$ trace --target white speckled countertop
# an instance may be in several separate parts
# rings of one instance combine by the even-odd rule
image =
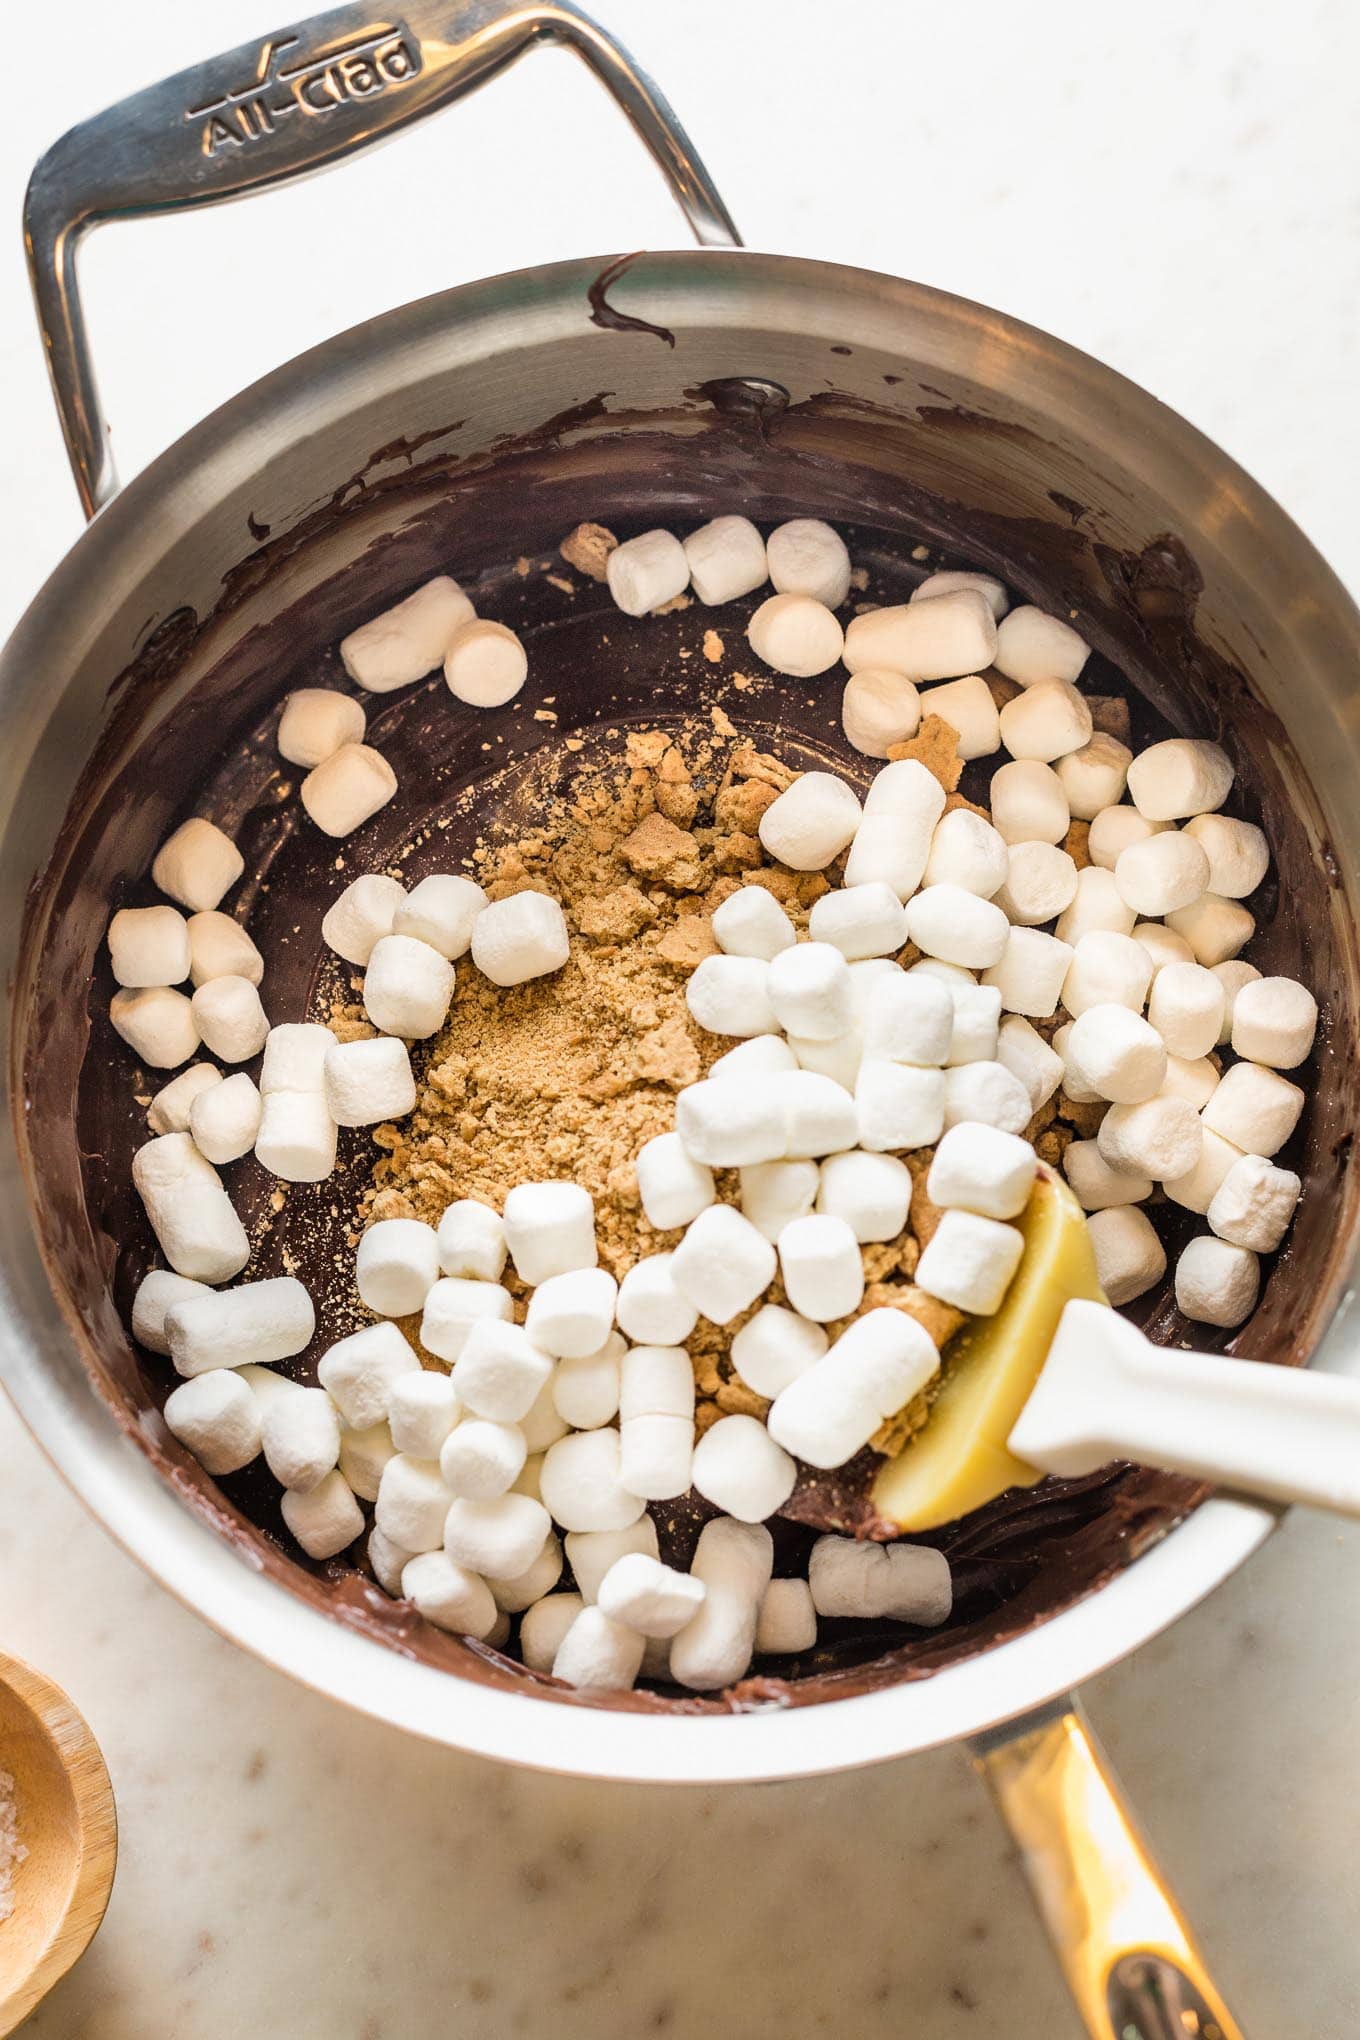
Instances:
[[[281,1681],[226,1645],[160,1593],[86,1517],[0,1406],[0,1642],[65,1684],[102,1741],[118,1796],[123,1848],[111,1910],[93,1949],[25,2029],[58,2040],[395,2039],[453,2031],[479,2040],[862,2034],[873,2040],[1075,2040],[1078,2032],[1001,1833],[963,1759],[951,1751],[825,1781],[715,1792],[603,1787],[507,1770],[401,1739]],[[1105,357],[1204,426],[1280,497],[1353,585],[1360,584],[1354,352],[1360,160],[1349,150],[1360,16],[1342,4],[1095,9],[1063,0],[1029,11],[973,0],[934,14],[863,0],[828,46],[812,0],[689,0],[684,9],[616,0],[603,10],[673,97],[752,244],[895,270],[1004,306]],[[331,178],[210,215],[140,224],[97,239],[87,258],[92,319],[123,468],[129,471],[235,386],[380,305],[471,276],[569,253],[675,240],[665,198],[589,82],[559,56],[541,56],[449,117]],[[1360,2029],[1355,1704],[1360,1678],[1360,1532],[1297,1515],[1246,1570],[1177,1629],[1089,1688],[1088,1703],[1227,1995],[1254,2040],[1349,2040]],[[97,0],[66,0],[59,60],[7,99],[0,181],[12,219],[31,160],[62,126],[152,78],[274,25],[262,0],[148,0],[116,20]],[[0,629],[78,530],[12,234],[0,250],[0,419],[25,506],[1,512]],[[223,297],[220,276],[245,262],[260,288]],[[442,199],[439,233],[413,193]]]

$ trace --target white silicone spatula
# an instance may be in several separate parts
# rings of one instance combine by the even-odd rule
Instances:
[[[1360,1517],[1360,1380],[1265,1363],[1155,1345],[1115,1311],[1091,1301],[1073,1300],[1066,1305],[1039,1376],[1008,1438],[1009,1449],[1018,1458],[1046,1472],[1072,1477],[1121,1459],[1194,1476],[1250,1495]]]

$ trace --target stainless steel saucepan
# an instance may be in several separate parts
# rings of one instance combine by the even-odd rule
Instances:
[[[146,861],[174,794],[120,830],[83,824],[138,753],[199,704],[207,754],[234,712],[213,679],[233,663],[258,706],[278,683],[249,662],[281,608],[327,592],[354,621],[404,590],[434,530],[456,571],[478,565],[477,496],[534,449],[507,557],[544,550],[580,515],[679,522],[720,507],[857,519],[996,569],[1035,597],[1079,611],[1089,637],[1183,726],[1219,731],[1271,813],[1281,892],[1266,932],[1273,956],[1320,988],[1330,1029],[1306,1131],[1304,1214],[1237,1351],[1352,1369],[1358,1200],[1349,1055],[1360,988],[1357,952],[1360,617],[1324,563],[1276,504],[1190,426],[1100,364],[1003,315],[876,273],[742,252],[727,212],[666,103],[615,41],[570,5],[416,0],[398,18],[348,5],[194,68],[73,130],[38,165],[25,214],[34,288],[61,421],[90,527],[30,607],[0,665],[0,921],[11,1110],[3,1129],[0,1359],[8,1388],[48,1453],[102,1522],[162,1583],[225,1634],[314,1688],[410,1731],[495,1757],[616,1780],[753,1780],[822,1772],[967,1739],[1012,1830],[1089,2032],[1113,2040],[1235,2034],[1178,1913],[1164,1891],[1072,1699],[1074,1686],[1155,1635],[1230,1575],[1271,1531],[1271,1510],[1213,1497],[1052,1618],[933,1674],[785,1709],[692,1716],[580,1707],[435,1669],[325,1615],[222,1531],[209,1494],[166,1476],[155,1406],[111,1304],[97,1224],[80,1200],[74,1099],[52,1073],[77,1062],[105,899]],[[118,494],[80,311],[76,255],[85,230],[111,219],[231,198],[325,166],[458,97],[545,39],[564,43],[590,62],[663,170],[701,250],[547,266],[429,297],[340,336],[233,398]],[[451,497],[463,522],[438,526]]]

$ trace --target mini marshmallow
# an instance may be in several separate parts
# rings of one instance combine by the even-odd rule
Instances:
[[[1024,1237],[1016,1228],[968,1211],[954,1209],[947,1211],[920,1256],[914,1279],[920,1288],[959,1309],[979,1315],[991,1315],[1000,1307],[1023,1253]]]
[[[363,706],[355,698],[332,688],[303,688],[290,693],[285,700],[277,734],[278,751],[287,762],[308,768],[321,764],[345,744],[362,742],[366,733],[366,715]]]
[[[863,818],[860,803],[852,789],[844,781],[827,772],[814,771],[802,774],[763,811],[758,826],[759,840],[769,855],[795,870],[820,871],[850,845]]]
[[[703,1580],[674,1570],[644,1552],[621,1554],[601,1580],[598,1591],[598,1607],[613,1620],[646,1637],[671,1638],[691,1620],[706,1596]]]
[[[845,633],[844,663],[851,674],[870,666],[901,672],[917,682],[979,674],[992,663],[997,641],[997,626],[988,600],[976,588],[966,588],[917,602],[872,610],[853,619]]]
[[[1162,1187],[1171,1201],[1202,1215],[1206,1213],[1218,1189],[1228,1173],[1243,1154],[1241,1149],[1212,1130],[1204,1128],[1199,1155],[1193,1167],[1178,1176],[1165,1179]]]
[[[817,1539],[809,1559],[809,1590],[817,1615],[865,1620],[890,1620],[936,1628],[948,1619],[952,1608],[952,1582],[948,1557],[932,1547],[902,1543],[879,1544],[850,1537],[824,1536]]]
[[[1032,686],[1001,708],[999,722],[1002,745],[1014,758],[1048,764],[1090,743],[1093,727],[1089,705],[1073,686],[1061,681],[1043,681]]]
[[[821,1166],[816,1204],[818,1214],[842,1219],[860,1245],[895,1240],[905,1229],[911,1194],[910,1170],[890,1154],[854,1151],[831,1155]]]
[[[1075,1073],[1096,1097],[1123,1104],[1136,1104],[1152,1098],[1161,1089],[1167,1066],[1167,1050],[1161,1035],[1150,1023],[1124,1005],[1112,1003],[1087,1006],[1071,1026],[1064,1052],[1069,1079]]]
[[[841,721],[845,736],[854,749],[869,757],[887,759],[890,748],[914,736],[921,719],[921,699],[915,684],[903,675],[882,668],[866,668],[849,677],[841,697]]]
[[[1104,810],[1121,801],[1125,788],[1128,768],[1133,755],[1129,748],[1107,732],[1096,729],[1085,746],[1063,756],[1056,768],[1074,818],[1090,822]]]
[[[236,1472],[256,1458],[261,1446],[260,1408],[248,1385],[228,1369],[218,1369],[183,1382],[166,1400],[163,1413],[170,1433],[196,1457],[208,1473],[216,1477]]]
[[[1152,980],[1152,963],[1145,950],[1131,936],[1098,929],[1080,935],[1062,989],[1062,1002],[1074,1020],[1092,1006],[1118,1004],[1140,1013]]]
[[[396,901],[389,932],[408,936],[428,944],[450,961],[457,961],[470,949],[475,921],[488,903],[484,889],[474,881],[459,874],[432,874],[418,883],[409,894]]]
[[[1075,683],[1089,657],[1089,646],[1067,622],[1025,604],[1012,610],[999,625],[993,665],[1007,678],[1026,688],[1052,681]]]
[[[919,886],[929,854],[932,826],[922,818],[896,814],[880,813],[865,817],[857,829],[845,864],[845,885],[856,888],[871,884],[885,884],[900,901],[906,901]]]
[[[286,1527],[307,1555],[316,1560],[325,1560],[336,1556],[350,1545],[364,1532],[364,1516],[352,1491],[339,1471],[331,1471],[311,1491],[286,1490],[281,1498],[281,1513]]]
[[[787,1101],[778,1075],[757,1075],[739,1085],[724,1078],[710,1078],[683,1088],[676,1097],[676,1130],[687,1154],[696,1162],[711,1168],[740,1167],[780,1159],[785,1155],[788,1133]]]
[[[830,1039],[844,1034],[854,1020],[848,963],[842,951],[828,942],[810,941],[786,949],[767,966],[766,990],[775,1023],[790,1034],[813,1039]],[[701,965],[694,978],[721,959],[709,958]],[[769,1031],[768,1024],[760,1028],[743,1027],[742,1033]]]
[[[1247,1152],[1271,1158],[1289,1139],[1297,1124],[1306,1097],[1302,1090],[1274,1070],[1254,1062],[1242,1061],[1227,1069],[1204,1110],[1204,1125]]]
[[[1190,1062],[1207,1055],[1217,1043],[1223,1015],[1224,999],[1223,988],[1208,970],[1193,962],[1171,962],[1158,969],[1149,995],[1148,1017],[1170,1052]]]
[[[734,1336],[731,1346],[731,1360],[742,1380],[759,1395],[773,1399],[827,1353],[829,1340],[822,1327],[779,1305],[763,1305]]]
[[[985,680],[975,673],[926,689],[919,697],[921,715],[939,717],[956,731],[958,757],[966,762],[993,754],[1002,747],[998,710]]]
[[[251,1059],[264,1048],[270,1029],[256,986],[244,977],[229,975],[209,980],[194,992],[192,1002],[194,1020],[204,1043],[222,1062],[235,1063]]]
[[[968,589],[982,594],[998,623],[1006,613],[1010,600],[1004,584],[990,576],[969,570],[942,570],[929,575],[912,591],[909,600],[913,602],[930,599]]]
[[[560,1643],[551,1669],[554,1678],[576,1689],[586,1691],[625,1691],[632,1688],[641,1669],[645,1646],[643,1637],[632,1629],[612,1620],[598,1607],[586,1606],[578,1613]]]
[[[1131,805],[1114,804],[1103,808],[1091,819],[1087,842],[1088,855],[1093,866],[1112,870],[1125,849],[1135,844],[1145,842],[1158,833],[1173,828],[1171,822],[1152,822]]]
[[[1050,1018],[1056,1011],[1076,954],[1069,942],[1029,927],[1011,927],[1001,958],[984,972],[983,984],[999,991],[1004,1011],[1036,1018]]]
[[[709,1033],[745,1038],[772,1032],[778,1024],[769,993],[770,964],[753,956],[720,954],[705,957],[691,975],[686,986],[686,1004],[695,1021]]]
[[[340,1422],[334,1403],[322,1388],[299,1388],[295,1394],[275,1398],[266,1405],[261,1416],[261,1448],[270,1471],[283,1487],[304,1494],[311,1492],[336,1468],[340,1449]]]
[[[1201,1111],[1220,1081],[1220,1073],[1214,1062],[1205,1056],[1190,1061],[1169,1053],[1163,1090],[1188,1099],[1197,1111]]]
[[[799,1067],[798,1059],[792,1047],[779,1034],[769,1033],[740,1041],[712,1064],[709,1071],[710,1078],[740,1078],[743,1083],[751,1076],[776,1073]]]
[[[375,1526],[370,1531],[365,1549],[369,1564],[378,1583],[388,1595],[395,1599],[402,1596],[402,1574],[406,1565],[414,1555],[387,1537]]]
[[[944,814],[935,828],[923,876],[927,887],[949,882],[990,900],[1005,881],[1008,867],[1007,842],[996,827],[965,807]]]
[[[173,1133],[153,1138],[136,1151],[132,1164],[133,1180],[165,1258],[176,1273],[206,1283],[224,1283],[246,1266],[250,1251],[249,1240],[214,1167],[197,1151],[188,1133]]]
[[[328,1053],[325,1068],[325,1095],[328,1111],[338,1125],[352,1127],[371,1125],[405,1116],[415,1108],[417,1091],[405,1042],[386,1035],[336,1044]]]
[[[1099,1152],[1111,1168],[1150,1177],[1155,1181],[1173,1181],[1186,1175],[1200,1159],[1203,1143],[1203,1128],[1198,1114],[1186,1099],[1161,1093],[1143,1102],[1113,1105],[1100,1124],[1097,1136]]]
[[[1001,1011],[1001,995],[999,987],[987,985],[964,985],[952,989],[954,1015],[948,1064],[953,1066],[972,1061],[996,1059]]]
[[[194,1063],[182,1071],[153,1096],[147,1115],[147,1123],[153,1135],[188,1131],[193,1102],[204,1091],[223,1082],[223,1074],[210,1063]]]
[[[926,1179],[926,1194],[933,1203],[943,1209],[956,1208],[999,1220],[1014,1219],[1024,1210],[1033,1188],[1036,1164],[1035,1151],[1029,1142],[990,1125],[960,1122],[945,1133],[937,1148]]]
[[[1074,1193],[1087,1213],[1143,1202],[1152,1193],[1152,1178],[1114,1169],[1104,1160],[1095,1139],[1070,1142],[1063,1154],[1063,1168]]]
[[[1270,862],[1269,844],[1263,831],[1254,824],[1212,812],[1196,815],[1186,822],[1185,834],[1194,838],[1204,850],[1209,862],[1207,889],[1221,896],[1233,899],[1243,899],[1255,891],[1265,878]]]
[[[1280,1168],[1256,1154],[1244,1154],[1227,1172],[1209,1204],[1207,1214],[1210,1227],[1218,1237],[1258,1253],[1274,1252],[1281,1244],[1301,1194],[1301,1178],[1294,1172]]]
[[[252,1149],[259,1131],[263,1103],[254,1081],[244,1072],[238,1072],[222,1082],[207,1087],[197,1094],[191,1103],[189,1129],[196,1145],[209,1161],[217,1166],[238,1160]]]
[[[1189,944],[1172,930],[1157,922],[1136,922],[1131,932],[1136,940],[1146,949],[1153,963],[1154,974],[1159,973],[1168,965],[1174,963],[1194,963],[1194,956]]]
[[[644,1515],[644,1500],[624,1487],[621,1475],[620,1434],[611,1428],[573,1433],[548,1448],[539,1477],[544,1506],[564,1531],[622,1531]],[[568,1557],[575,1567],[570,1537],[567,1542]]]
[[[725,955],[769,962],[783,950],[793,945],[797,938],[792,922],[769,890],[761,885],[751,884],[740,887],[726,898],[713,913],[711,923],[714,938]]]
[[[1043,841],[1058,845],[1067,835],[1071,818],[1066,792],[1057,773],[1050,766],[1029,758],[1002,765],[991,778],[988,796],[993,826],[1008,844],[1024,841]]]
[[[149,1350],[163,1356],[169,1355],[170,1347],[165,1321],[168,1310],[182,1298],[206,1294],[206,1285],[177,1274],[171,1270],[154,1269],[143,1277],[134,1295],[131,1312],[131,1328],[134,1339]]]
[[[335,1169],[337,1149],[337,1129],[321,1093],[297,1090],[282,1090],[264,1093],[260,1128],[255,1143],[255,1154],[262,1167],[282,1180],[292,1182],[314,1182],[326,1179]]]
[[[945,1073],[943,1122],[945,1130],[969,1120],[1013,1134],[1020,1134],[1031,1118],[1027,1087],[999,1061],[976,1061],[950,1069]]]
[[[561,1540],[551,1532],[538,1555],[527,1568],[515,1575],[507,1577],[489,1576],[486,1583],[492,1594],[498,1609],[507,1614],[516,1614],[526,1610],[555,1588],[562,1574],[564,1562]]]
[[[777,672],[795,678],[811,678],[826,672],[841,656],[845,640],[841,624],[829,608],[809,596],[785,592],[767,598],[753,613],[747,628],[748,641],[754,654]]]
[[[793,1220],[807,1215],[814,1209],[819,1183],[817,1164],[809,1158],[753,1165],[741,1169],[739,1201],[742,1213],[768,1241],[775,1244],[784,1227]]]
[[[790,954],[801,955],[808,949],[832,946],[849,961],[894,955],[907,941],[905,911],[894,889],[882,882],[847,886],[829,891],[813,904],[808,921],[809,942]],[[790,1032],[801,1034],[819,1032],[784,1023]]]
[[[649,1500],[669,1500],[685,1494],[691,1485],[695,1429],[693,1416],[694,1384],[687,1353],[668,1349],[637,1347],[625,1355],[622,1372],[619,1477],[627,1491]],[[658,1397],[672,1406],[654,1410],[630,1407],[630,1365],[654,1364],[655,1357],[664,1353],[676,1371],[676,1398]],[[634,1395],[635,1403],[645,1399]]]
[[[555,1409],[567,1425],[579,1430],[593,1430],[610,1423],[617,1414],[619,1405],[621,1361],[628,1347],[619,1333],[611,1333],[596,1352],[582,1357],[564,1360],[556,1370],[550,1385]]]
[[[582,1358],[598,1352],[613,1327],[619,1291],[615,1278],[603,1269],[592,1267],[551,1276],[535,1289],[529,1301],[525,1328],[536,1346],[554,1358]]]
[[[171,1068],[186,1061],[200,1045],[200,1032],[191,1000],[182,993],[166,986],[116,992],[110,1002],[109,1017],[116,1032],[133,1050],[138,1059],[151,1068]]]
[[[1237,996],[1246,984],[1258,981],[1262,974],[1256,967],[1234,957],[1219,964],[1207,966],[1223,987],[1225,1004],[1224,1019],[1220,1029],[1217,1046],[1222,1047],[1230,1041]]]
[[[1009,846],[1007,880],[994,896],[994,901],[1012,923],[1024,926],[1036,926],[1055,919],[1072,902],[1077,889],[1077,868],[1070,854],[1056,846],[1034,841]]]
[[[853,1230],[843,1218],[828,1214],[814,1214],[790,1221],[780,1233],[778,1241],[779,1264],[788,1300],[798,1314],[815,1322],[825,1323],[854,1314],[864,1294],[864,1273],[861,1253]]]
[[[791,1656],[813,1648],[817,1639],[817,1618],[808,1583],[801,1578],[771,1579],[762,1599],[754,1644],[755,1656]]]
[[[802,1371],[779,1392],[766,1418],[770,1435],[789,1452],[810,1465],[826,1468],[842,1465],[867,1444],[883,1422],[895,1415],[939,1370],[940,1354],[921,1324],[901,1310],[886,1307],[872,1309],[856,1319],[821,1359]]]
[[[437,1460],[444,1442],[462,1415],[462,1405],[450,1377],[436,1371],[419,1368],[398,1372],[390,1383],[387,1420],[395,1450],[419,1459]]]
[[[176,907],[156,906],[139,909],[123,909],[113,915],[106,934],[113,974],[120,987],[136,989],[177,985],[190,975],[191,949],[188,923]]]
[[[771,1438],[764,1424],[750,1415],[721,1416],[703,1435],[694,1451],[692,1474],[694,1489],[738,1522],[757,1523],[776,1514],[793,1491],[797,1470],[793,1458]]]
[[[1159,1283],[1167,1268],[1167,1254],[1149,1219],[1133,1204],[1107,1206],[1091,1213],[1086,1225],[1095,1260],[1098,1281],[1110,1304],[1116,1308],[1134,1300]]]
[[[444,1275],[493,1282],[500,1280],[508,1253],[503,1222],[496,1212],[475,1200],[463,1199],[450,1204],[441,1216],[436,1235],[440,1270]]]
[[[466,1417],[449,1433],[438,1453],[441,1476],[453,1496],[479,1501],[490,1501],[510,1491],[527,1458],[525,1435],[518,1425],[497,1423],[483,1418]]]
[[[945,1106],[945,1075],[942,1071],[866,1058],[857,1077],[855,1097],[860,1146],[872,1153],[906,1150],[932,1145],[943,1129]]]
[[[1208,876],[1208,858],[1200,845],[1188,834],[1171,828],[1130,846],[1121,853],[1114,868],[1115,884],[1124,902],[1142,916],[1156,918],[1191,906],[1205,892]]]
[[[716,1192],[712,1172],[688,1153],[678,1131],[654,1137],[639,1152],[635,1166],[642,1208],[649,1223],[661,1231],[687,1225],[714,1201]]]
[[[506,625],[485,619],[476,619],[463,624],[451,639],[443,662],[446,685],[455,699],[475,708],[501,707],[519,693],[528,675],[528,657],[520,638]]]
[[[519,1184],[506,1195],[503,1220],[507,1245],[520,1279],[532,1288],[554,1276],[597,1266],[594,1202],[589,1193],[576,1184],[561,1182]]]
[[[926,1067],[942,1067],[951,1052],[956,1006],[948,988],[937,980],[922,974],[898,972],[877,982],[870,988],[863,1024],[863,1047],[866,1058]]]
[[[802,518],[788,521],[774,528],[766,543],[769,577],[777,592],[807,596],[833,610],[846,600],[850,586],[851,562],[842,538],[831,526],[820,520]]]
[[[1062,1059],[1027,1020],[1012,1011],[1000,1023],[996,1059],[1024,1084],[1028,1092],[1032,1112],[1038,1112],[1061,1086],[1064,1072]],[[997,970],[1005,971],[1007,962],[1004,958]]]
[[[1177,1306],[1188,1319],[1233,1329],[1245,1322],[1255,1308],[1261,1282],[1258,1256],[1249,1249],[1206,1234],[1192,1239],[1182,1252],[1176,1267],[1175,1290]]]
[[[410,595],[350,633],[340,644],[340,657],[348,675],[368,691],[382,693],[409,685],[435,670],[455,632],[473,617],[473,605],[451,577],[440,575],[428,581]]]
[[[151,866],[151,878],[158,889],[194,913],[216,909],[225,893],[241,878],[245,862],[232,840],[212,823],[198,816],[182,824],[162,845]]]
[[[520,1654],[527,1669],[540,1673],[551,1673],[562,1642],[586,1604],[580,1595],[572,1592],[556,1592],[547,1595],[530,1606],[523,1615],[520,1630]]]
[[[423,1309],[428,1295],[441,1276],[435,1231],[431,1226],[415,1219],[389,1219],[371,1224],[360,1238],[356,1256],[355,1277],[359,1295],[368,1308],[384,1318],[405,1317]]]
[[[570,952],[569,935],[560,903],[546,894],[531,889],[491,903],[478,914],[473,927],[471,949],[474,964],[494,984],[507,988],[554,972],[566,965]]]
[[[347,886],[331,905],[322,920],[321,934],[328,947],[347,961],[360,966],[367,966],[376,942],[394,932],[396,914],[406,901],[405,889],[394,879],[380,874],[364,874]]]
[[[192,915],[187,924],[190,949],[190,977],[195,988],[221,976],[239,976],[258,986],[264,975],[264,963],[260,952],[245,928],[230,915],[214,910]]]
[[[453,1561],[485,1576],[512,1579],[527,1570],[541,1553],[552,1528],[548,1509],[528,1495],[508,1491],[490,1500],[455,1497],[448,1511],[444,1529],[444,1550]],[[459,1436],[455,1430],[449,1443]]]
[[[1085,935],[1098,932],[1130,936],[1136,920],[1135,911],[1127,905],[1119,891],[1112,872],[1091,864],[1078,872],[1076,890],[1072,900],[1057,921],[1055,931],[1059,938],[1075,946]]]
[[[876,772],[864,799],[864,815],[871,816],[895,814],[917,820],[932,828],[944,811],[946,795],[938,779],[918,759],[906,759],[888,762]]]
[[[514,1483],[515,1491],[533,1494],[538,1499],[538,1467],[546,1450],[566,1435],[570,1427],[558,1413],[554,1399],[555,1376],[542,1386],[524,1416],[518,1420],[518,1427],[524,1434],[527,1456],[524,1468]],[[560,1365],[578,1364],[564,1362]]]
[[[1069,1021],[1056,1029],[1052,1037],[1054,1048],[1064,1060],[1063,1091],[1070,1101],[1078,1104],[1099,1102],[1099,1095],[1083,1078],[1076,1066],[1067,1061],[1067,1051],[1073,1023]]]
[[[365,1013],[373,1025],[385,1033],[409,1039],[425,1039],[437,1032],[447,1016],[455,985],[455,967],[432,946],[404,935],[383,936],[374,946],[365,975],[363,995]]]
[[[1318,1018],[1317,1001],[1303,985],[1287,977],[1263,977],[1245,984],[1235,997],[1230,1044],[1241,1058],[1277,1069],[1293,1069],[1306,1060],[1314,1044]]]
[[[906,913],[910,938],[925,954],[972,969],[983,969],[999,962],[1005,950],[1009,931],[1006,916],[998,906],[952,884],[927,886],[907,903]]]
[[[757,528],[747,517],[726,514],[710,521],[687,536],[683,543],[690,583],[698,600],[707,606],[717,606],[755,591],[768,577],[766,544]]]
[[[676,1286],[697,1311],[721,1326],[750,1306],[774,1278],[776,1260],[775,1249],[746,1217],[728,1205],[714,1204],[693,1221],[672,1256],[671,1273]]]
[[[1231,761],[1220,745],[1206,740],[1174,738],[1153,745],[1133,759],[1128,771],[1128,794],[1141,813],[1153,821],[1181,820],[1220,808],[1231,790],[1235,774]]]
[[[452,1561],[443,1550],[432,1550],[410,1557],[401,1574],[401,1593],[426,1620],[442,1630],[483,1640],[495,1625],[497,1609],[489,1588],[480,1575]]]
[[[604,1579],[621,1557],[637,1553],[655,1560],[660,1555],[655,1521],[644,1513],[628,1525],[612,1530],[570,1532],[564,1539],[566,1557],[581,1595],[587,1604],[595,1602]]]
[[[404,1337],[391,1322],[367,1326],[331,1345],[318,1363],[317,1378],[339,1409],[347,1426],[363,1430],[388,1419],[393,1394],[398,1384],[421,1376],[420,1361]]]
[[[468,1409],[506,1424],[518,1424],[554,1366],[512,1321],[511,1292],[496,1281],[465,1281],[461,1275],[442,1275],[426,1295],[420,1321],[420,1344],[439,1361],[467,1361],[467,1369],[455,1384]],[[387,1220],[387,1224],[402,1224],[403,1220]]]
[[[697,1310],[677,1289],[671,1275],[671,1255],[664,1253],[644,1257],[627,1271],[618,1289],[617,1312],[619,1326],[630,1340],[649,1345],[678,1346],[689,1337],[697,1321]]]
[[[397,777],[383,755],[367,744],[349,742],[304,777],[299,790],[303,807],[317,827],[332,838],[342,838],[352,834],[389,802],[397,791]]]
[[[265,1047],[258,1087],[266,1098],[277,1093],[304,1092],[319,1094],[323,1093],[325,1060],[336,1040],[328,1027],[315,1023],[288,1023],[271,1028]]]
[[[740,1679],[750,1664],[761,1603],[774,1566],[771,1534],[761,1525],[743,1524],[721,1516],[703,1526],[694,1552],[690,1574],[705,1587],[705,1599],[690,1621],[672,1640],[669,1672],[676,1683],[696,1691],[718,1691]]]
[[[690,565],[682,544],[671,532],[658,528],[637,536],[613,548],[606,562],[606,580],[615,604],[626,614],[635,617],[649,614],[684,592],[690,581]]]
[[[788,1044],[795,1053],[799,1069],[829,1079],[848,1092],[853,1090],[862,1058],[862,1036],[858,1027],[853,1027],[845,1033],[829,1040],[813,1040],[803,1037],[791,1037]],[[801,1146],[791,1128],[790,1137],[790,1152],[796,1147],[799,1153],[816,1152]]]
[[[384,1421],[362,1429],[344,1429],[340,1436],[339,1469],[350,1488],[360,1500],[375,1501],[386,1464],[396,1451],[388,1425]]]

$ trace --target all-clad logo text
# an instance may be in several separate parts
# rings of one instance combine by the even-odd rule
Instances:
[[[185,111],[186,121],[200,124],[200,146],[205,157],[260,141],[277,131],[279,124],[297,112],[309,116],[323,115],[347,104],[369,100],[409,83],[421,73],[421,46],[402,23],[377,24],[332,45],[303,55],[299,36],[272,37],[260,49],[254,79]]]

